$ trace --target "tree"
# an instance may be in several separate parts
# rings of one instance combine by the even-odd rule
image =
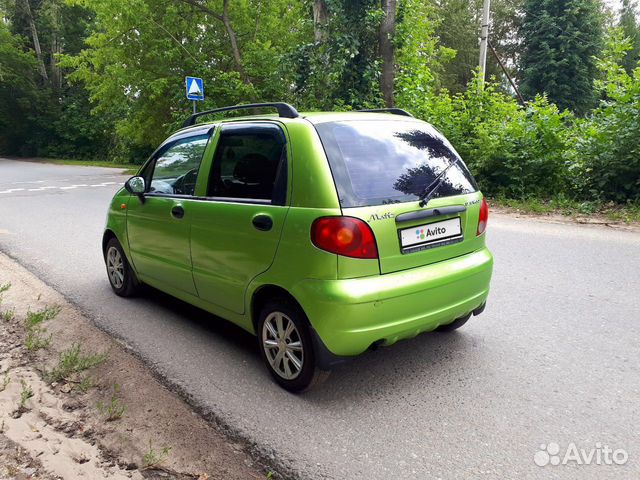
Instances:
[[[619,25],[622,29],[624,36],[628,38],[631,42],[631,47],[626,53],[622,61],[622,63],[627,73],[631,75],[633,71],[638,67],[638,63],[640,59],[640,26],[637,17],[637,2],[634,0],[623,0],[620,16],[620,21]]]
[[[555,103],[562,109],[569,109],[582,116],[595,107],[596,100],[593,84],[597,71],[594,58],[600,53],[602,45],[604,17],[602,11],[602,4],[597,0],[524,0],[524,17],[520,33],[522,40],[522,53],[520,65],[521,86],[524,95],[531,99],[537,94],[545,93],[551,102]]]
[[[396,0],[382,0],[381,3],[383,13],[383,17],[379,31],[379,51],[382,63],[382,69],[380,79],[380,86],[386,107],[393,107],[394,103],[395,56],[393,43],[396,29],[396,12],[397,4]]]
[[[0,153],[30,153],[24,150],[24,146],[29,144],[32,131],[29,126],[38,112],[37,107],[41,106],[41,98],[38,87],[40,76],[38,60],[31,52],[26,52],[25,47],[20,38],[13,36],[4,22],[0,21]]]
[[[472,78],[474,70],[478,67],[480,16],[483,0],[435,0],[434,5],[438,20],[436,24],[436,34],[442,46],[455,51],[455,57],[443,65],[442,86],[454,93],[463,92]],[[516,34],[520,19],[518,11],[521,6],[522,0],[493,0],[491,6],[490,40],[508,65],[514,67],[517,63],[519,38]],[[502,73],[499,66],[494,57],[490,54],[487,59],[487,78],[494,76],[501,78]]]
[[[302,5],[285,0],[262,1],[258,0],[183,0],[175,2],[160,0],[74,0],[95,13],[94,31],[87,39],[87,48],[75,55],[64,55],[63,66],[72,69],[71,80],[85,84],[94,106],[94,115],[111,119],[114,123],[117,157],[140,163],[173,130],[179,127],[190,110],[190,103],[184,97],[184,75],[194,75],[204,78],[206,99],[201,109],[253,101],[286,100],[291,97],[290,86],[293,82],[290,65],[284,64],[283,57],[291,45],[300,45],[302,34],[311,36],[311,28],[302,22]]]

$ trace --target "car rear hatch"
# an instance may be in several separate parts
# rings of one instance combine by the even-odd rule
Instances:
[[[375,236],[379,257],[380,273],[385,274],[426,265],[467,254],[483,247],[484,239],[476,234],[482,197],[471,174],[448,141],[427,123],[416,120],[376,120],[329,122],[316,125],[329,160],[344,215],[361,219],[370,226]],[[421,196],[438,186],[425,206],[421,206]]]

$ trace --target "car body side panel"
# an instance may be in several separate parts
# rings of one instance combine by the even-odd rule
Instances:
[[[105,228],[105,232],[110,230],[115,235],[121,245],[124,252],[130,264],[135,268],[132,264],[127,236],[126,215],[129,202],[140,201],[136,198],[134,198],[122,187],[115,195],[112,200],[108,211]],[[123,210],[122,205],[126,205]]]
[[[255,205],[243,203],[228,203],[213,201],[198,201],[193,203],[191,211],[191,250],[193,265],[193,276],[199,297],[204,300],[240,314],[244,313],[245,307],[244,295],[247,287],[252,278],[269,269],[278,248],[282,230],[287,214],[288,207],[272,205]],[[273,227],[268,231],[259,231],[252,225],[252,219],[259,215],[269,217],[273,223]]]

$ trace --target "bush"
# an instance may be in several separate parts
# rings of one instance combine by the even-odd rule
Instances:
[[[576,189],[582,197],[600,200],[612,200],[619,203],[640,200],[640,67],[631,75],[627,74],[621,65],[624,52],[628,49],[628,42],[620,38],[619,32],[614,31],[610,39],[604,58],[598,65],[605,75],[605,80],[598,84],[605,99],[591,117],[582,124],[574,152],[574,163],[577,174]]]
[[[456,148],[476,176],[483,191],[492,196],[502,196],[512,198],[523,198],[531,195],[549,197],[560,191],[567,191],[570,186],[569,175],[568,152],[572,134],[573,116],[568,112],[559,112],[556,106],[549,103],[544,97],[540,97],[523,109],[512,97],[497,90],[495,85],[488,83],[483,89],[474,78],[465,92],[451,96],[445,91],[419,107],[420,114],[442,131]]]

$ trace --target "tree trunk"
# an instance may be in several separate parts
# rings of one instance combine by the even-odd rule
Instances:
[[[237,37],[235,32],[228,17],[228,0],[224,0],[223,5],[223,9],[222,20],[228,35],[236,67],[244,84],[250,84],[250,81],[243,66],[241,53],[237,41]]]
[[[326,40],[326,33],[325,28],[328,22],[328,9],[325,0],[314,0],[313,7],[313,15],[314,33],[314,37],[316,42],[322,42]]]
[[[250,84],[252,83],[243,67],[242,55],[237,42],[237,36],[233,28],[230,20],[228,16],[228,0],[223,0],[223,11],[222,15],[217,13],[206,5],[197,0],[180,0],[184,3],[188,4],[222,22],[228,35],[236,69],[240,75],[242,81],[246,84]]]
[[[40,73],[45,82],[48,82],[48,77],[45,65],[43,60],[41,47],[40,45],[38,33],[30,5],[29,0],[23,0],[23,3],[29,24],[32,36],[32,38],[39,66]]]
[[[380,85],[384,100],[387,107],[394,107],[394,91],[395,69],[394,48],[393,43],[396,27],[396,14],[397,0],[381,0],[381,6],[384,13],[384,17],[379,30],[379,51],[382,62],[382,70],[381,74]]]
[[[56,2],[52,2],[51,7],[52,24],[51,43],[51,56],[50,60],[51,80],[52,85],[56,90],[60,90],[62,86],[62,72],[58,65],[58,60],[55,55],[62,53],[62,45],[59,38],[60,23],[59,6]]]

